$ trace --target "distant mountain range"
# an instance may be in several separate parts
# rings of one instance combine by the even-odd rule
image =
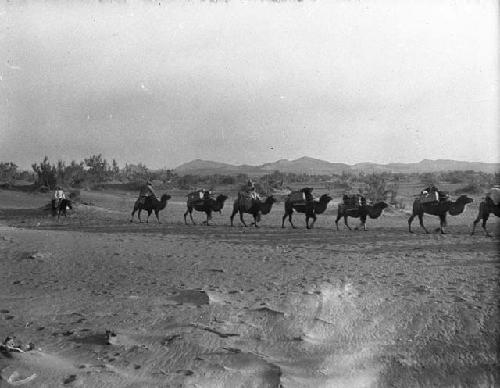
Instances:
[[[492,173],[496,172],[500,172],[500,163],[488,163],[459,161],[443,159],[433,160],[425,159],[417,163],[393,163],[387,164],[365,163],[360,163],[352,165],[341,163],[333,163],[318,159],[307,157],[302,157],[295,160],[282,159],[272,163],[266,163],[259,166],[241,165],[238,166],[229,164],[197,159],[181,165],[175,168],[175,172],[180,175],[209,175],[213,174],[230,175],[244,174],[257,176],[266,174],[276,170],[281,172],[290,173],[304,173],[314,175],[319,175],[340,174],[344,171],[384,172],[405,173],[416,173],[446,171],[461,170],[469,170]]]

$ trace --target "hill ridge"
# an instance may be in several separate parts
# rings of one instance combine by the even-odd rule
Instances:
[[[369,162],[358,163],[351,165],[345,163],[331,162],[307,156],[301,156],[300,158],[292,160],[282,158],[274,162],[268,162],[257,166],[247,165],[237,165],[200,159],[196,159],[182,164],[173,170],[180,175],[185,175],[189,174],[196,175],[224,174],[231,175],[242,173],[252,175],[263,175],[275,171],[279,171],[285,173],[304,173],[314,175],[321,175],[340,174],[344,172],[354,171],[377,172],[410,173],[417,173],[462,170],[469,170],[492,173],[500,172],[500,163],[490,163],[461,161],[450,159],[423,159],[419,162],[407,163],[392,163],[384,164]]]

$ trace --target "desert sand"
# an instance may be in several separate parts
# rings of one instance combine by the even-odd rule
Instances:
[[[388,208],[378,220],[368,220],[368,231],[334,230],[335,199],[328,211],[319,217],[314,229],[306,231],[303,215],[293,215],[298,229],[280,228],[284,203],[277,203],[269,215],[264,216],[259,228],[229,227],[232,197],[220,215],[215,213],[212,226],[184,225],[185,199],[175,196],[160,213],[161,225],[152,216],[149,223],[129,222],[135,193],[82,192],[82,202],[59,222],[42,209],[49,195],[0,190],[0,335],[14,336],[18,344],[34,343],[33,351],[0,353],[1,387],[20,385],[28,387],[391,387],[500,387],[499,358],[499,227],[494,215],[487,224],[494,237],[486,238],[479,227],[475,236],[470,236],[470,226],[477,213],[478,199],[461,215],[449,218],[448,234],[424,234],[414,221],[415,234],[408,233],[406,212]],[[424,221],[430,230],[438,226],[438,218],[426,215]],[[195,219],[202,222],[204,215],[197,213]]]

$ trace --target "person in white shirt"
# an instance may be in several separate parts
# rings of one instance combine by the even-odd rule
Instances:
[[[61,186],[56,186],[53,199],[53,208],[58,208],[62,199],[65,199],[65,195],[63,190]]]

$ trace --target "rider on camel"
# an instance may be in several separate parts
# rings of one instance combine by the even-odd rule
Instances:
[[[61,201],[66,198],[65,195],[65,194],[61,186],[57,185],[55,188],[54,196],[52,201],[53,203],[53,208],[55,208],[59,207]]]
[[[146,184],[147,185],[145,185],[141,187],[138,200],[140,204],[145,204],[146,199],[150,197],[155,198],[157,198],[156,194],[153,189],[152,184],[152,183],[149,179]]]

